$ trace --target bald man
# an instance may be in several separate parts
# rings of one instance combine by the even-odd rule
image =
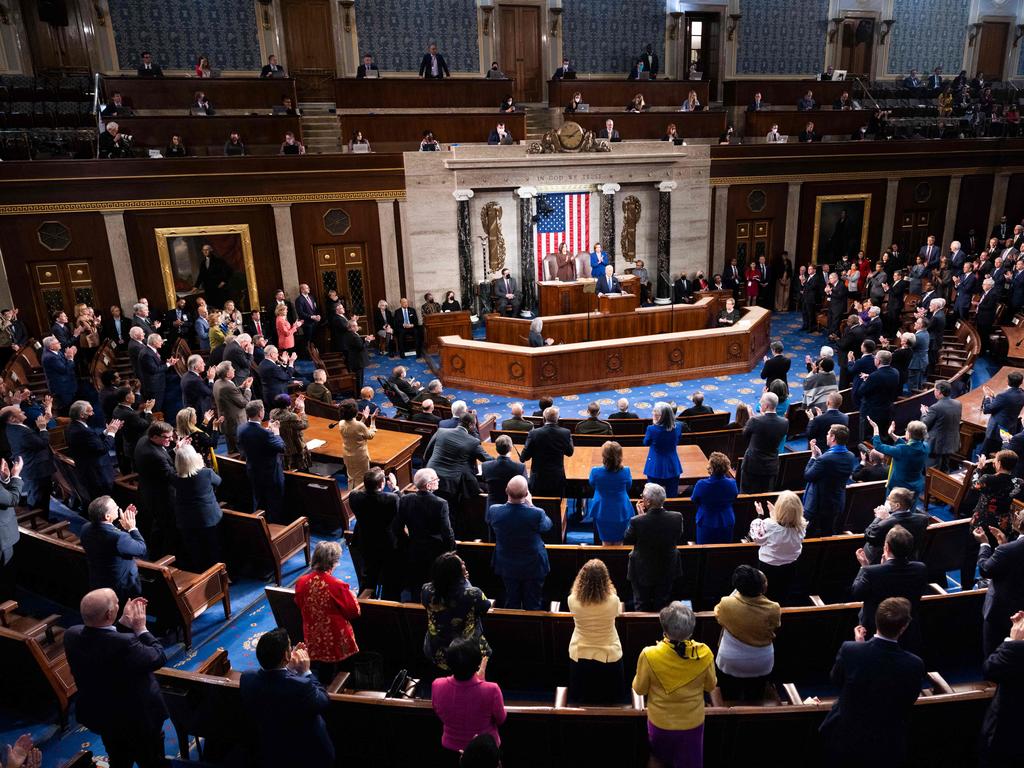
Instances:
[[[134,763],[143,768],[169,765],[164,755],[163,724],[168,715],[153,672],[165,665],[166,657],[160,642],[146,629],[146,601],[140,597],[127,601],[119,623],[129,631],[120,633],[115,626],[119,607],[116,595],[110,588],[90,591],[81,601],[80,611],[84,624],[69,628],[64,635],[64,648],[78,691],[76,710],[78,722],[101,735],[112,768],[129,768]]]
[[[541,610],[543,583],[550,569],[542,534],[552,528],[552,522],[544,510],[534,506],[526,478],[518,474],[509,480],[506,490],[508,500],[506,504],[490,506],[485,519],[493,532],[496,546],[493,561],[494,572],[503,579],[505,587],[504,608]]]

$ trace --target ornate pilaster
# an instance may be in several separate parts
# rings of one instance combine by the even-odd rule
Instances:
[[[671,194],[677,186],[677,182],[667,181],[654,185],[659,192],[657,255],[656,273],[652,276],[656,285],[654,302],[660,304],[669,303],[671,286],[667,285],[660,276],[670,272],[671,213]]]
[[[129,250],[123,211],[108,211],[102,214],[106,231],[115,281],[121,306],[125,308],[131,307],[138,299],[138,293],[135,282],[134,273]]]
[[[616,183],[601,184],[602,201],[600,227],[600,236],[603,249],[607,256],[607,263],[613,266],[615,265],[615,195],[622,187]]]
[[[524,186],[515,190],[518,200],[518,213],[520,264],[520,276],[522,296],[521,306],[523,310],[535,311],[536,305],[536,281],[537,271],[533,232],[533,198],[538,194],[535,187]]]
[[[475,306],[473,286],[471,225],[469,200],[475,195],[472,189],[457,189],[452,193],[458,203],[457,214],[458,247],[459,259],[459,276],[461,299],[461,306],[466,307]]]
[[[271,204],[274,215],[278,249],[282,279],[282,285],[287,295],[294,295],[298,292],[299,278],[290,203]],[[259,300],[257,296],[257,305]]]
[[[963,174],[956,174],[951,176],[947,199],[947,204],[943,234],[940,246],[940,251],[946,248],[956,235],[955,228],[961,188],[963,178]]]
[[[786,220],[784,242],[784,249],[792,255],[796,254],[800,196],[801,194],[802,182],[789,182],[788,187]]]

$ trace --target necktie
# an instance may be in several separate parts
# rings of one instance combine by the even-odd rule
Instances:
[[[409,318],[408,311],[407,309],[403,309],[404,321],[407,325],[409,322]]]
[[[505,281],[505,292],[506,294],[510,292],[509,288],[509,284],[507,278]]]
[[[255,327],[258,335],[262,335],[261,324],[259,318],[258,320],[257,318]]]

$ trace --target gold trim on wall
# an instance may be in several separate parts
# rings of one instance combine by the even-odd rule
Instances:
[[[890,172],[881,170],[845,173],[824,173],[814,174],[810,173],[744,176],[729,176],[711,177],[710,184],[714,187],[737,185],[749,185],[792,182],[877,180],[890,179],[984,174],[991,173],[995,175],[1022,172],[1024,168],[1006,168],[973,167],[969,168],[952,168],[946,169],[936,168]],[[719,162],[713,159],[712,163]]]
[[[359,200],[405,200],[405,190],[395,190],[313,193],[185,198],[145,199],[20,204],[0,206],[0,216],[80,212],[120,211],[212,207],[221,207],[294,203],[339,202]]]
[[[866,251],[871,209],[872,193],[862,194],[830,195],[822,195],[816,196],[815,207],[811,263],[818,264],[818,248],[821,220],[821,209],[823,203],[831,202],[864,201],[864,208],[859,251]]]
[[[168,240],[173,237],[183,237],[209,235],[238,234],[241,238],[247,285],[251,305],[258,306],[258,289],[255,272],[251,237],[248,223],[238,225],[223,225],[155,228],[154,232],[167,303],[167,307],[174,307],[177,301],[168,245]]]

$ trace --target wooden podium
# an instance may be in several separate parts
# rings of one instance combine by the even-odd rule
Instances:
[[[618,294],[598,295],[598,311],[603,314],[630,313],[639,307],[639,294],[622,293]]]
[[[550,281],[539,281],[539,315],[544,316],[593,312],[599,310],[596,293],[584,291],[586,286],[596,286],[596,278],[585,278],[570,282]],[[639,283],[636,277],[626,274],[617,276],[624,290],[636,295],[638,303],[639,291]],[[638,304],[618,309],[612,311],[632,311]]]
[[[435,354],[439,348],[439,338],[443,336],[459,336],[465,339],[472,339],[471,312],[463,310],[455,312],[427,314],[423,317],[424,333],[424,345],[428,354]]]

